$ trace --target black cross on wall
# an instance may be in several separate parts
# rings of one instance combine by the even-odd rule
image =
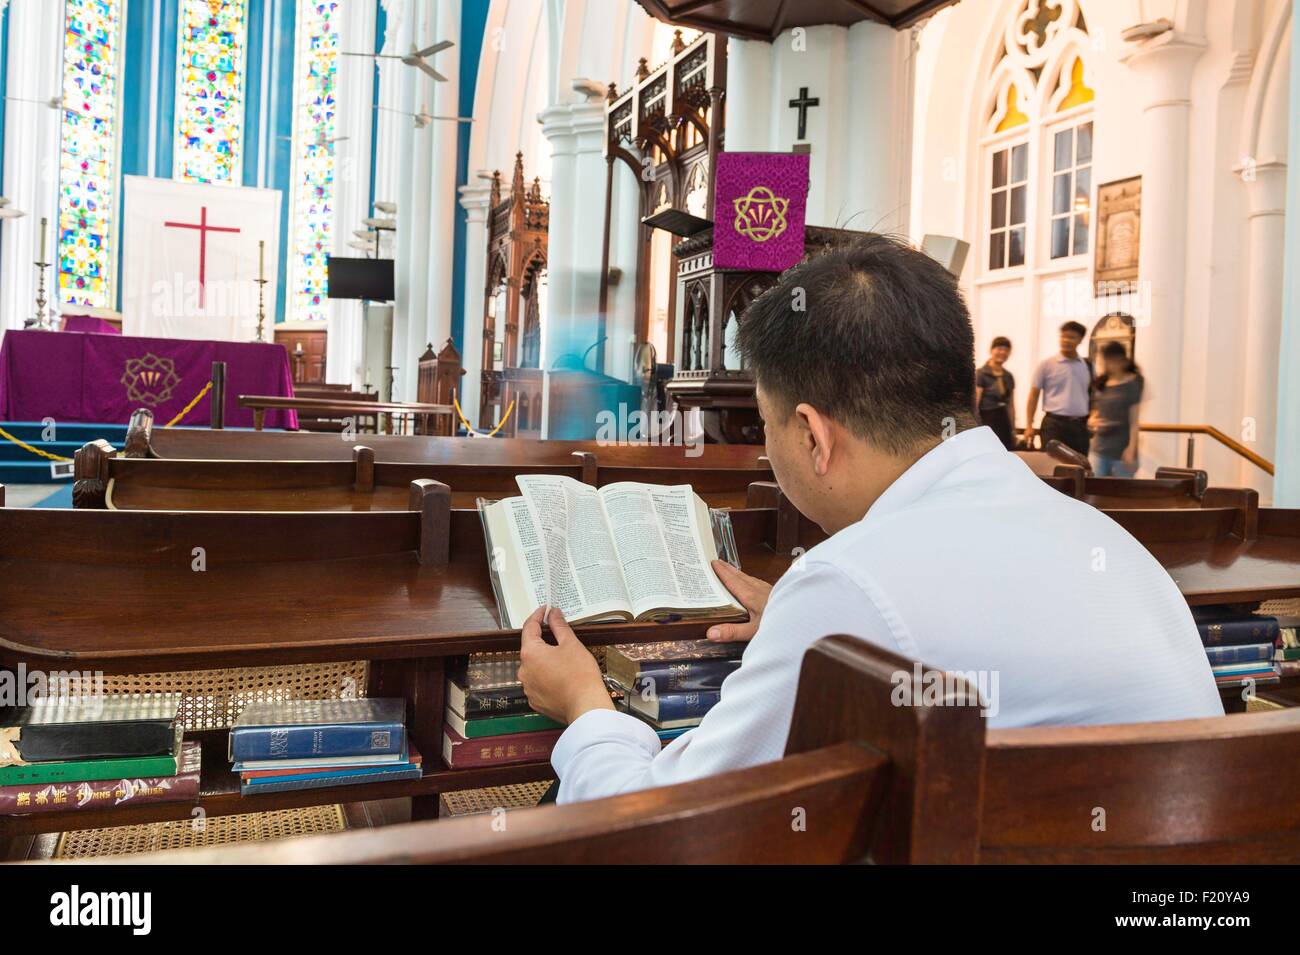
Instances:
[[[819,98],[808,98],[808,87],[800,87],[798,98],[789,101],[789,107],[799,109],[797,139],[802,140],[806,138],[807,109],[819,106]]]

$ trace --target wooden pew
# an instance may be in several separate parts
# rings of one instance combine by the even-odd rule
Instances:
[[[347,384],[294,384],[294,397],[367,402],[376,402],[379,396],[374,392],[360,392],[352,390]],[[299,429],[305,431],[329,433],[340,433],[345,426],[343,419],[317,416],[308,411],[297,414]],[[377,424],[372,419],[377,416],[352,416],[365,418],[372,425],[366,430],[377,430]]]
[[[223,864],[300,863],[628,863],[640,864],[727,863],[967,863],[977,861],[979,782],[985,730],[977,707],[957,705],[949,693],[934,706],[892,706],[893,674],[901,663],[911,674],[913,665],[851,636],[819,640],[805,655],[795,711],[802,741],[794,737],[783,760],[689,782],[585,803],[512,810],[504,832],[486,815],[235,847],[134,856],[134,863]]]
[[[942,697],[913,706],[893,704],[899,673],[914,677],[914,662],[845,635],[820,640],[805,656],[784,760],[701,780],[592,802],[512,811],[508,828],[500,832],[490,815],[245,846],[132,857],[129,862],[211,864],[236,863],[522,862],[637,863],[729,862],[1036,863],[1294,863],[1300,860],[1300,805],[1286,798],[1300,774],[1300,709],[1158,723],[986,730],[962,683],[947,684]],[[808,809],[809,831],[791,838],[791,806]],[[827,830],[812,824],[829,818]]]
[[[372,399],[354,400],[343,398],[328,398],[240,395],[237,400],[240,406],[254,410],[254,430],[263,431],[266,410],[279,409],[294,410],[309,413],[313,418],[372,417],[385,413],[389,418],[389,430],[392,430],[392,419],[396,414],[438,419],[445,435],[454,432],[455,410],[452,406],[417,403],[381,402]]]
[[[1083,499],[1094,506],[1105,510],[1134,508],[1194,508],[1202,506],[1204,497],[1209,490],[1207,473],[1202,470],[1163,467],[1156,470],[1155,478],[1143,479],[1088,476],[1085,480]]]
[[[447,658],[473,652],[517,649],[518,632],[501,628],[478,514],[451,508],[450,488],[422,479],[406,511],[340,513],[104,511],[0,508],[0,667],[129,675],[369,661],[362,686],[367,695],[405,697],[411,738],[427,759],[421,779],[375,785],[365,798],[412,798],[415,819],[435,816],[440,792],[550,778],[548,762],[451,770],[440,764]],[[332,789],[243,797],[225,759],[227,731],[200,731],[205,770],[200,808],[213,815],[354,801],[356,791]],[[161,804],[0,818],[0,844],[35,833],[188,818],[193,805]],[[792,556],[775,551],[775,509],[739,510],[733,524],[741,562],[749,573],[774,582],[789,567]],[[706,620],[579,626],[580,638],[593,645],[703,638]]]
[[[744,507],[748,486],[755,481],[770,481],[774,475],[766,466],[738,468],[692,468],[687,471],[673,467],[604,466],[602,456],[590,451],[572,452],[564,464],[426,464],[377,462],[369,445],[353,445],[351,460],[321,461],[248,461],[117,458],[105,441],[97,441],[80,448],[75,459],[74,507],[131,510],[316,511],[405,510],[410,482],[419,479],[439,480],[452,488],[452,507],[473,509],[478,498],[498,499],[519,493],[515,477],[524,474],[559,474],[596,486],[628,481],[658,484],[689,483],[712,507]]]
[[[680,468],[756,468],[765,454],[763,446],[741,445],[663,445],[641,444],[609,445],[592,440],[477,439],[457,437],[366,435],[363,442],[374,450],[377,463],[543,465],[571,463],[573,452],[598,452],[602,464],[621,466],[658,466]],[[141,408],[132,415],[122,452],[125,457],[248,460],[337,460],[349,457],[353,445],[334,435],[293,432],[155,428],[152,412]]]
[[[1300,708],[1211,719],[1090,727],[1041,727],[989,731],[980,830],[980,861],[992,863],[1201,863],[1268,864],[1300,862],[1300,803],[1278,795],[1294,791],[1300,770]]]

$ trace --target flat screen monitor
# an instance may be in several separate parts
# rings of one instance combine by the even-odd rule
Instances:
[[[386,259],[354,258],[329,256],[327,264],[328,274],[328,297],[332,299],[361,299],[379,302],[388,302],[394,299],[394,275],[393,260]]]

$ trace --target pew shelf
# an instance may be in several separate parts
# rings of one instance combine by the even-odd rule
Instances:
[[[549,762],[538,761],[495,767],[452,769],[442,766],[440,752],[424,754],[424,773],[420,779],[245,796],[241,795],[238,774],[232,772],[227,755],[227,730],[213,730],[186,734],[188,739],[200,740],[203,751],[199,800],[86,810],[69,810],[0,817],[0,837],[13,837],[94,828],[131,825],[194,818],[197,809],[210,816],[302,808],[321,804],[408,797],[435,799],[443,792],[538,781],[555,777]]]

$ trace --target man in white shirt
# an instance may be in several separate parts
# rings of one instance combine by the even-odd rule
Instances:
[[[1222,715],[1222,706],[1188,607],[1170,577],[1138,542],[1101,512],[1047,487],[985,427],[975,427],[972,329],[954,278],[930,258],[890,238],[874,236],[857,245],[820,256],[792,272],[750,307],[740,325],[738,344],[754,376],[773,472],[791,502],[833,536],[799,559],[774,587],[717,562],[716,573],[752,614],[749,623],[715,625],[709,638],[749,640],[741,667],[724,681],[720,700],[699,726],[663,747],[647,723],[613,710],[594,659],[555,610],[534,613],[522,632],[520,679],[534,708],[568,724],[552,755],[563,801],[589,799],[690,779],[781,758],[785,747],[803,654],[825,634],[848,633],[943,670],[983,673],[990,696],[984,709],[991,727],[1113,723]],[[544,615],[557,642],[551,646],[540,637]]]
[[[1067,321],[1059,329],[1059,352],[1039,363],[1033,375],[1027,401],[1026,447],[1030,446],[1035,430],[1034,423],[1040,396],[1043,401],[1042,439],[1044,446],[1055,438],[1086,457],[1090,451],[1090,438],[1087,423],[1091,405],[1092,372],[1088,362],[1077,353],[1086,331],[1085,326],[1075,321]]]

